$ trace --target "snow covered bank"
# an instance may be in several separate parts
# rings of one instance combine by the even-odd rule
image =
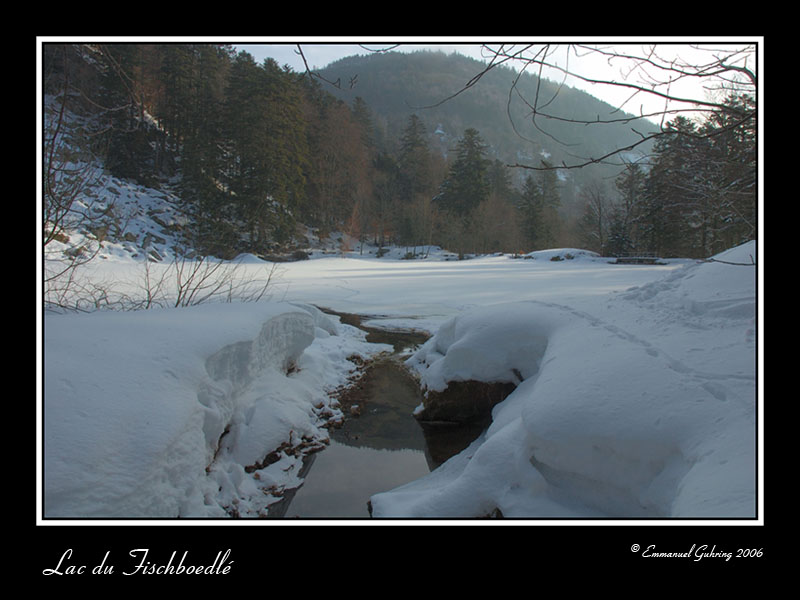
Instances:
[[[43,419],[44,517],[213,517],[262,515],[284,491],[298,485],[303,451],[321,446],[328,435],[320,424],[339,413],[328,392],[345,383],[355,365],[347,358],[384,349],[364,342],[364,334],[313,308],[310,304],[371,317],[370,325],[420,327],[436,334],[410,361],[429,390],[457,380],[512,381],[519,387],[493,410],[493,423],[481,439],[423,479],[372,497],[374,517],[477,517],[499,509],[507,517],[753,517],[755,497],[756,373],[756,269],[750,265],[756,244],[748,244],[717,257],[721,262],[674,261],[658,266],[621,266],[587,253],[552,262],[547,252],[530,261],[497,256],[461,261],[334,257],[284,264],[273,294],[291,302],[223,303],[184,308],[83,314],[46,314],[43,319]],[[114,255],[93,263],[85,273],[134,294],[142,262]],[[242,256],[242,275],[261,278],[270,264]]]
[[[44,321],[43,441],[44,517],[196,517],[263,514],[284,488],[295,486],[302,456],[295,449],[325,442],[328,434],[319,426],[338,409],[330,404],[328,392],[345,383],[353,365],[347,359],[354,354],[364,356],[384,348],[366,343],[363,334],[310,306],[279,303],[223,303],[189,308],[83,314],[46,314]],[[260,464],[268,454],[281,447],[272,464]]]
[[[523,255],[523,258],[529,259],[557,261],[565,260],[586,259],[599,259],[606,260],[598,254],[594,252],[576,248],[559,248],[546,250],[534,251]]]
[[[519,373],[524,381],[493,412],[493,422],[482,438],[425,478],[372,498],[373,517],[478,517],[499,509],[506,517],[664,517],[751,518],[756,517],[756,359],[755,268],[715,262],[689,263],[658,279],[611,296],[605,307],[595,306],[591,314],[568,304],[531,300],[480,307],[453,317],[409,360],[428,389],[441,390],[451,381],[514,381]],[[746,264],[756,252],[753,242],[716,258]]]

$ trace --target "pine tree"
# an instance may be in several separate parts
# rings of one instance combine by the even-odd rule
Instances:
[[[362,110],[356,113],[346,104],[314,86],[307,94],[308,142],[310,150],[310,162],[308,170],[309,208],[308,214],[312,223],[326,232],[343,229],[351,221],[356,204],[360,205],[357,210],[360,216],[358,222],[362,224],[369,214],[368,200],[371,196],[371,148],[368,143],[369,137],[369,125]]]
[[[106,108],[107,128],[107,144],[105,164],[113,175],[143,182],[149,182],[148,176],[154,173],[153,154],[149,145],[148,129],[144,117],[144,108],[137,75],[141,62],[141,54],[139,44],[102,44],[98,55],[104,64],[102,69],[100,102]]]
[[[375,219],[374,230],[374,241],[381,248],[386,244],[386,234],[392,220],[392,209],[394,201],[401,192],[401,185],[400,168],[395,158],[388,153],[382,152],[376,155],[373,160],[374,173],[373,200],[373,211]]]
[[[428,192],[431,186],[431,161],[425,126],[416,114],[411,114],[408,123],[401,136],[398,160],[404,182],[405,190],[404,195],[406,199],[413,198],[418,192]]]
[[[156,110],[160,123],[169,136],[175,148],[179,147],[187,133],[196,125],[192,125],[193,112],[189,110],[194,104],[193,97],[194,79],[196,72],[195,62],[197,45],[189,44],[160,44],[157,49],[160,56],[160,70],[158,77],[162,85],[159,96]]]
[[[184,46],[181,53],[183,70],[179,78],[184,84],[181,90],[185,104],[178,122],[182,134],[180,145],[181,196],[188,210],[194,216],[194,246],[203,254],[230,257],[237,253],[237,242],[230,199],[226,191],[220,184],[225,163],[222,149],[224,93],[229,63],[227,51],[221,47],[203,44]]]
[[[544,228],[543,220],[544,208],[543,196],[540,187],[533,175],[528,175],[524,181],[519,203],[519,210],[521,217],[521,227],[523,236],[529,249],[534,250],[543,249]]]
[[[434,199],[435,204],[447,216],[445,238],[449,244],[455,244],[461,258],[469,248],[474,249],[475,245],[474,217],[477,209],[489,196],[490,188],[487,176],[489,161],[486,157],[487,148],[476,129],[468,128],[456,146],[456,157],[449,170],[447,177],[440,187],[438,195]]]
[[[364,145],[372,151],[378,143],[377,136],[377,132],[374,125],[372,111],[364,99],[359,96],[354,99],[352,107],[352,115],[354,120],[360,125],[362,132],[362,140]]]
[[[286,242],[293,233],[294,223],[293,212],[302,205],[305,185],[304,169],[308,154],[305,142],[305,122],[301,113],[299,90],[293,77],[278,67],[274,60],[268,59],[259,66],[247,52],[240,52],[233,60],[226,97],[224,128],[226,143],[226,189],[231,196],[248,234],[248,250],[255,252],[270,252],[272,244]]]
[[[398,158],[399,191],[396,198],[394,219],[397,242],[410,247],[425,244],[428,240],[432,227],[430,207],[430,200],[434,190],[432,158],[428,143],[426,129],[423,123],[416,114],[412,114],[401,136]]]
[[[560,236],[560,230],[561,222],[558,213],[559,208],[561,204],[561,195],[558,174],[551,164],[546,161],[542,161],[546,168],[540,172],[540,185],[542,196],[543,216],[543,224],[540,233],[542,243],[546,246],[552,246]]]
[[[611,210],[608,236],[607,251],[612,256],[621,255],[632,252],[638,245],[638,233],[636,227],[644,194],[645,174],[638,163],[627,163],[623,172],[615,179],[615,187],[621,197]]]
[[[611,206],[608,198],[601,184],[596,183],[583,190],[582,195],[585,203],[584,210],[580,223],[582,241],[589,249],[602,254],[606,254],[609,235],[609,229],[611,218]]]
[[[703,178],[704,162],[698,148],[698,143],[705,143],[696,134],[696,124],[682,116],[667,124],[667,133],[658,139],[654,148],[655,159],[652,161],[645,186],[646,190],[641,222],[642,239],[649,250],[665,257],[676,256],[692,256],[694,247],[692,219],[697,217],[697,182]]]
[[[543,161],[544,168],[535,175],[528,175],[525,180],[519,202],[522,234],[530,248],[534,250],[543,249],[551,245],[557,237],[557,231],[559,224],[558,209],[560,205],[560,194],[558,183],[557,174],[550,164]]]
[[[732,95],[723,103],[725,108],[710,115],[703,125],[701,131],[708,139],[706,163],[708,167],[701,191],[704,213],[704,234],[702,246],[707,256],[754,238],[756,234],[757,147],[756,132],[755,105],[753,99],[745,95]]]
[[[479,238],[481,252],[485,253],[498,252],[511,252],[518,253],[522,247],[522,229],[517,208],[519,204],[518,193],[513,187],[509,170],[500,160],[496,159],[489,164],[487,175],[490,193],[487,199],[482,202],[478,208],[477,221],[482,225],[477,231]]]
[[[658,139],[654,149],[654,159],[648,172],[640,230],[651,247],[664,256],[705,257],[732,246],[754,238],[756,229],[756,154],[754,104],[748,96],[732,96],[724,104],[726,108],[716,111],[700,123],[679,117],[667,124],[665,135]]]
[[[486,147],[477,130],[469,127],[464,133],[456,148],[456,158],[450,169],[437,197],[437,203],[446,212],[466,223],[470,221],[473,212],[483,200],[487,198],[490,190],[487,176],[489,163],[486,157]]]

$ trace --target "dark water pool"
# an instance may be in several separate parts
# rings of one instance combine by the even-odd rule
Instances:
[[[430,470],[424,433],[412,414],[421,399],[418,384],[405,369],[397,356],[386,356],[373,362],[356,385],[339,399],[346,418],[341,427],[330,430],[331,442],[327,448],[310,456],[310,468],[303,484],[295,493],[285,512],[285,517],[318,518],[369,518],[368,499],[375,493],[388,490],[426,475]]]
[[[429,471],[424,452],[409,449],[393,450],[352,446],[332,440],[328,448],[314,455],[312,466],[304,483],[296,492],[285,513],[286,518],[370,518],[368,502],[371,495],[394,488],[426,475]]]
[[[415,331],[392,331],[363,327],[358,316],[336,313],[346,323],[360,327],[368,332],[368,342],[392,344],[394,351],[371,362],[358,382],[339,398],[346,419],[340,427],[330,430],[331,442],[327,448],[308,457],[303,485],[285,498],[272,514],[288,518],[369,518],[368,501],[373,494],[389,490],[424,476],[451,456],[467,446],[481,432],[467,429],[441,432],[424,431],[413,415],[413,411],[423,401],[418,382],[403,365],[404,355],[427,339],[428,333]]]

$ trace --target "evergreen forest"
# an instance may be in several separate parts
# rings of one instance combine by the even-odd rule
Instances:
[[[508,107],[509,70],[497,69],[474,87],[442,103],[482,66],[475,60],[435,52],[389,53],[343,60],[312,76],[221,44],[165,43],[47,44],[43,47],[44,130],[52,131],[67,113],[80,116],[84,125],[70,141],[69,152],[99,158],[113,175],[151,186],[176,186],[190,225],[183,232],[188,247],[203,255],[230,258],[244,252],[265,256],[297,250],[302,231],[309,226],[321,236],[342,231],[363,242],[406,247],[410,258],[434,244],[461,254],[502,252],[519,254],[552,247],[581,247],[609,256],[647,251],[662,256],[704,257],[755,238],[757,227],[757,142],[754,98],[743,94],[728,96],[722,108],[694,121],[680,115],[666,123],[655,142],[611,163],[575,171],[563,170],[558,138],[580,144],[587,155],[601,155],[605,144],[624,146],[631,130],[623,124],[610,133],[574,139],[575,133],[523,131],[525,110]],[[558,91],[559,106],[569,114],[597,112],[609,108],[587,94],[566,88]],[[44,215],[68,194],[44,173]],[[66,151],[61,137],[45,135],[44,156]],[[541,84],[532,76],[521,79],[520,86]],[[522,160],[539,167],[533,170],[513,166]]]

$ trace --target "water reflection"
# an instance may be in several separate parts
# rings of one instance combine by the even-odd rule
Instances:
[[[424,333],[389,331],[363,327],[358,316],[338,314],[344,321],[369,331],[368,341],[392,344],[396,352],[373,361],[359,381],[338,399],[346,418],[341,427],[330,430],[331,443],[327,448],[308,457],[304,470],[306,475],[303,485],[286,496],[282,502],[270,509],[271,516],[310,518],[369,518],[368,501],[372,495],[389,490],[424,476],[471,443],[483,430],[460,427],[430,430],[422,428],[413,415],[413,411],[423,401],[418,382],[402,364],[402,355],[405,350],[423,343],[428,336]]]
[[[340,397],[342,409],[347,417],[341,427],[330,430],[331,443],[327,448],[311,457],[313,463],[305,482],[296,492],[285,512],[285,516],[308,518],[369,517],[368,502],[371,495],[389,490],[425,475],[430,471],[424,433],[411,413],[422,400],[418,384],[395,356],[386,356],[372,363],[357,384]]]
[[[413,449],[423,451],[425,447],[425,439],[421,428],[413,416],[413,412],[422,400],[419,384],[396,359],[390,357],[378,360],[372,364],[357,384],[340,398],[342,409],[349,416],[341,427],[331,431],[331,437],[343,444],[381,449]]]
[[[389,450],[350,446],[332,440],[328,448],[314,455],[312,468],[302,487],[298,489],[285,513],[285,517],[318,518],[369,518],[368,502],[371,495],[397,487],[423,476],[429,472],[424,453],[418,450]]]

